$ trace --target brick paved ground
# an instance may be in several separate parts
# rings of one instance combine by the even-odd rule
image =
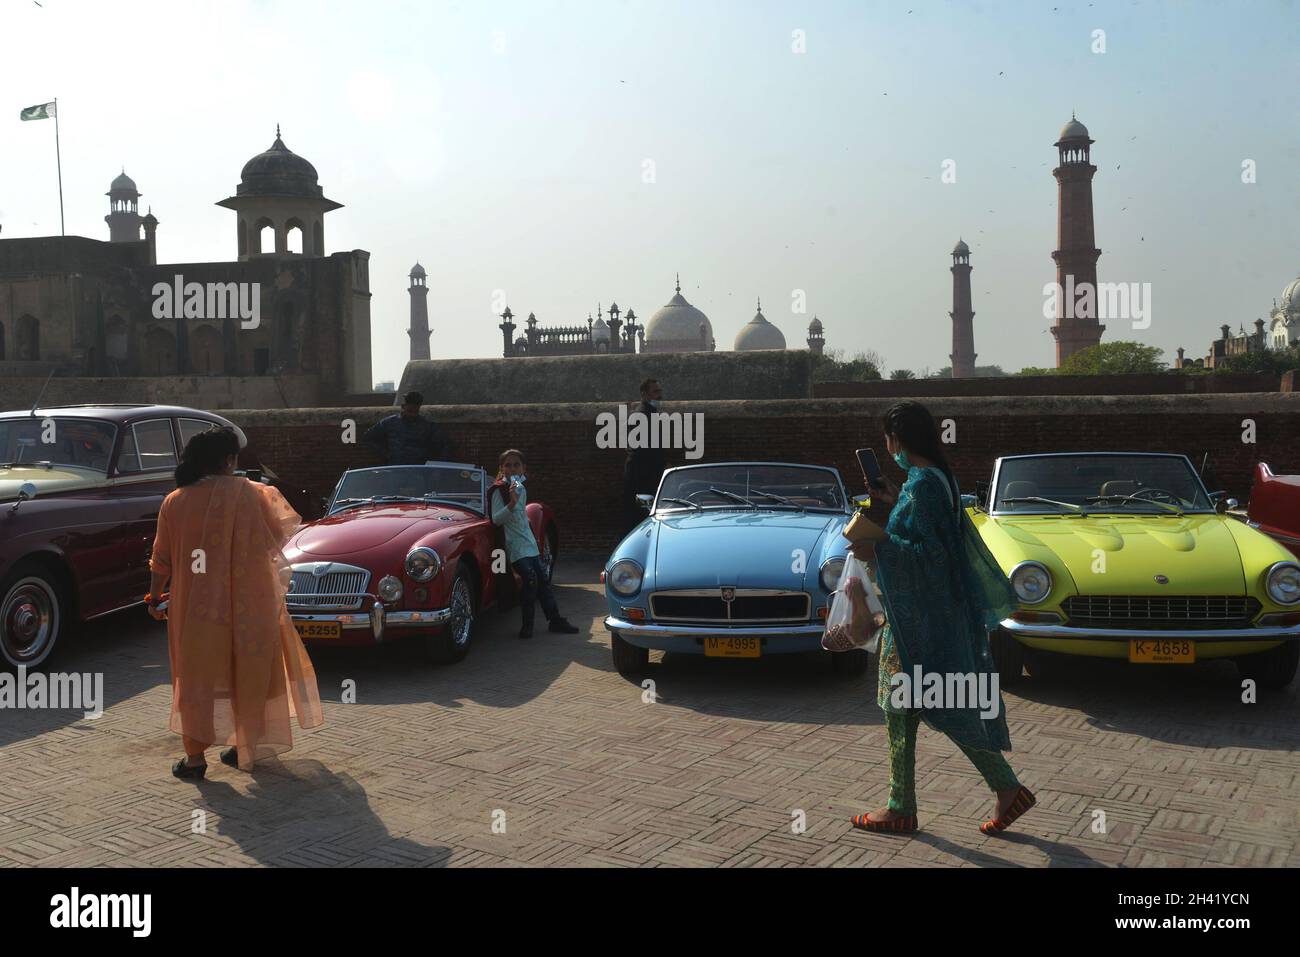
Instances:
[[[197,786],[170,777],[180,740],[164,730],[170,693],[164,633],[136,610],[90,626],[61,659],[60,670],[105,671],[107,713],[95,722],[70,712],[0,712],[0,865],[240,865],[987,866],[1300,865],[1300,732],[1296,688],[1252,706],[1241,705],[1235,670],[1228,663],[1162,670],[1076,660],[1063,678],[1007,693],[1014,765],[1041,802],[1012,834],[988,839],[976,830],[992,803],[972,768],[946,739],[923,728],[917,750],[922,833],[905,839],[852,831],[847,818],[886,800],[887,752],[872,673],[849,681],[834,676],[823,658],[777,657],[748,663],[674,657],[654,670],[660,701],[643,704],[641,687],[617,676],[610,663],[595,561],[575,559],[558,570],[560,607],[589,630],[577,636],[540,635],[529,644],[516,640],[517,613],[487,615],[468,660],[445,668],[426,667],[412,647],[314,650],[326,712],[326,726],[300,738],[286,758],[248,776],[213,762],[208,781]],[[348,678],[357,681],[357,704],[336,703]],[[192,834],[193,811],[206,812],[206,834]],[[806,832],[792,833],[793,810],[806,812]],[[1106,812],[1106,834],[1091,831],[1096,810]],[[493,812],[504,812],[505,834],[492,832]]]

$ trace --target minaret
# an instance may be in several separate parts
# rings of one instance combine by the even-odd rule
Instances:
[[[427,297],[428,293],[426,270],[417,262],[409,273],[410,283],[408,290],[410,297],[410,326],[407,333],[410,338],[410,360],[426,360],[430,358],[430,329],[428,319]]]
[[[952,321],[952,333],[951,374],[953,378],[969,378],[974,376],[976,356],[973,339],[973,317],[970,276],[971,272],[969,247],[961,238],[952,251],[953,264],[950,268],[953,278],[953,307],[949,314]]]
[[[503,357],[510,357],[515,355],[515,344],[513,333],[516,326],[513,322],[513,316],[508,306],[507,306],[501,315],[502,322],[498,327],[503,333],[504,346],[503,353]]]
[[[140,240],[140,227],[143,219],[138,213],[138,199],[140,195],[133,180],[122,169],[122,173],[111,182],[110,191],[106,194],[110,199],[110,214],[104,218],[110,229],[110,242],[136,242]]]
[[[1058,183],[1058,248],[1051,254],[1057,266],[1056,276],[1059,292],[1056,303],[1056,323],[1051,330],[1056,340],[1058,368],[1076,352],[1099,344],[1105,327],[1098,322],[1096,264],[1101,251],[1095,247],[1094,222],[1091,183],[1097,168],[1090,163],[1090,146],[1093,142],[1085,126],[1073,117],[1062,130],[1058,141],[1059,165],[1052,172]]]
[[[156,231],[159,221],[153,216],[151,206],[141,221],[148,250],[148,264],[157,265],[156,238]]]
[[[808,328],[808,337],[806,341],[810,351],[815,355],[821,356],[824,352],[825,340],[823,330],[823,325],[817,316],[815,315]]]

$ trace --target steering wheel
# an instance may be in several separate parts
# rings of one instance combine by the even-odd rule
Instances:
[[[1185,504],[1182,498],[1174,493],[1164,489],[1155,487],[1145,487],[1125,497],[1129,499],[1139,499],[1149,495],[1156,495],[1163,496],[1171,501],[1169,502],[1181,507]]]

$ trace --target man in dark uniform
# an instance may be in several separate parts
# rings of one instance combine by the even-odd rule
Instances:
[[[625,463],[624,475],[625,524],[628,532],[645,518],[646,513],[636,500],[636,494],[655,494],[667,461],[663,448],[637,448],[630,450]],[[662,397],[662,389],[656,379],[646,379],[640,386],[640,401],[635,410],[649,417],[655,412]]]
[[[400,414],[388,415],[364,434],[363,441],[384,455],[388,465],[412,465],[423,464],[427,461],[447,461],[450,450],[450,444],[444,432],[433,422],[419,415],[423,399],[419,392],[412,391],[403,396]]]

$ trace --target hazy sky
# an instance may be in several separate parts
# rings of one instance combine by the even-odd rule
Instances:
[[[18,122],[18,109],[59,97],[67,232],[107,240],[105,191],[123,164],[159,220],[159,257],[164,263],[234,259],[235,214],[212,204],[233,193],[243,162],[270,145],[278,121],[287,146],[315,164],[326,195],[346,205],[326,218],[326,250],[370,250],[375,380],[397,379],[407,356],[408,272],[417,259],[428,269],[434,358],[500,355],[495,303],[548,324],[574,324],[612,299],[646,319],[673,294],[673,273],[680,269],[684,295],[711,318],[719,347],[728,349],[761,295],[766,316],[800,347],[814,311],[825,323],[828,348],[880,351],[891,369],[947,366],[951,342],[949,252],[960,234],[971,245],[977,360],[1013,370],[1055,362],[1041,287],[1054,279],[1056,137],[1074,109],[1092,134],[1099,280],[1152,283],[1152,324],[1141,332],[1112,321],[1106,335],[1202,354],[1221,323],[1250,325],[1300,272],[1300,12],[1295,2],[962,2],[481,1],[397,3],[0,0],[0,222],[4,238],[58,234],[53,122]],[[1257,163],[1257,183],[1240,181],[1246,159]],[[956,183],[941,182],[944,160],[956,161]],[[796,289],[806,292],[807,314],[792,312]],[[1105,53],[1092,53],[1096,29],[1105,30]]]

